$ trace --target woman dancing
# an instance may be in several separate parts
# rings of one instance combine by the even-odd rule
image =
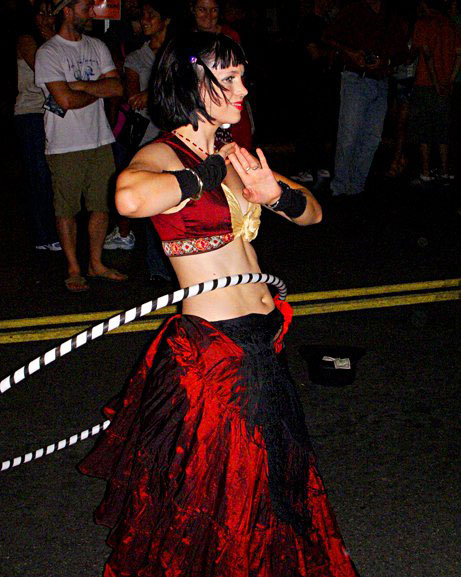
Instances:
[[[105,567],[104,577],[357,577],[338,530],[315,465],[302,410],[295,387],[278,355],[290,315],[289,307],[272,298],[266,284],[233,286],[184,301],[183,314],[172,316],[159,333],[125,392],[104,410],[113,423],[80,467],[83,472],[109,480],[106,494],[96,513],[96,521],[111,528],[108,542],[113,550]],[[307,189],[271,171],[261,150],[257,150],[257,158],[232,143],[215,152],[214,135],[220,124],[238,122],[246,92],[242,79],[246,59],[239,45],[225,35],[198,32],[171,41],[159,61],[152,88],[152,107],[156,124],[169,131],[139,151],[128,168],[119,176],[116,200],[120,213],[133,217],[151,216],[182,287],[223,276],[260,271],[251,243],[258,231],[262,205],[303,226],[321,221],[321,208]]]

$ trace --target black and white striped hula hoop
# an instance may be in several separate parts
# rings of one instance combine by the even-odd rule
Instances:
[[[110,424],[111,420],[107,420],[102,423],[96,425],[79,433],[62,440],[21,456],[16,457],[2,462],[0,468],[0,473],[7,470],[51,454],[73,445],[80,441],[85,440],[98,434],[108,428]]]
[[[121,326],[134,321],[141,317],[153,312],[195,296],[221,288],[243,284],[250,284],[265,283],[277,287],[280,299],[285,300],[287,295],[287,289],[285,283],[275,276],[261,273],[246,273],[246,274],[223,277],[187,287],[147,302],[139,306],[120,313],[76,335],[31,361],[0,381],[0,393],[4,393],[11,388],[13,384],[17,384],[39,370],[72,351]],[[20,465],[53,453],[93,436],[106,429],[111,422],[107,420],[98,425],[48,446],[1,463],[0,472]]]

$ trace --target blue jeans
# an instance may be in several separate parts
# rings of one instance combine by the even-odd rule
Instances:
[[[151,279],[156,276],[161,277],[166,280],[170,280],[175,277],[171,266],[163,251],[161,243],[157,233],[150,219],[146,218],[145,220],[145,224],[147,247],[147,253],[146,257],[149,274]]]
[[[343,71],[341,82],[341,101],[340,105],[335,163],[335,172],[331,187],[334,196],[345,194],[351,195],[362,193],[376,151],[380,143],[387,106],[388,78],[378,80],[362,77],[353,72]]]
[[[23,182],[28,224],[35,246],[54,243],[58,240],[55,224],[55,218],[53,204],[53,192],[49,167],[44,154],[45,146],[45,134],[42,114],[38,113],[15,115],[16,132],[22,160]]]

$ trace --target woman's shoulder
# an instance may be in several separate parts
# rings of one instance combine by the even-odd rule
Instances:
[[[23,57],[23,53],[31,49],[37,49],[38,47],[37,43],[34,37],[30,34],[22,34],[17,37],[16,43],[18,56],[19,57]]]
[[[160,138],[143,147],[137,152],[130,165],[133,168],[144,168],[158,172],[170,170],[181,170],[183,167],[173,148],[169,146],[168,142]]]
[[[146,56],[153,54],[153,53],[149,46],[149,42],[145,42],[141,47],[128,53],[125,59],[125,63],[124,63],[126,67],[142,65],[146,59]]]

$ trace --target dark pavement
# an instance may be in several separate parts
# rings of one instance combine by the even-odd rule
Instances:
[[[457,577],[461,576],[460,519],[460,310],[459,299],[446,302],[296,317],[287,341],[291,369],[300,388],[320,466],[349,551],[363,577]],[[460,225],[455,188],[416,191],[403,184],[375,178],[363,200],[326,202],[323,224],[302,229],[266,213],[256,245],[262,270],[284,278],[291,293],[460,278]],[[105,483],[79,475],[74,466],[92,445],[90,440],[59,453],[0,474],[0,577],[99,577],[108,550],[105,544],[106,529],[94,526],[91,515],[103,492]],[[105,401],[120,390],[152,336],[145,331],[116,336],[108,335],[55,363],[0,396],[0,462],[61,439],[104,420],[98,412]],[[140,241],[134,253],[108,252],[107,260],[131,276],[127,285],[93,283],[88,293],[74,295],[64,289],[64,259],[60,254],[36,254],[28,247],[18,182],[20,170],[13,153],[3,159],[2,249],[0,258],[1,320],[124,309],[141,303],[172,289],[148,284],[143,258],[142,226],[135,224]],[[351,345],[365,349],[353,385],[342,388],[323,387],[310,382],[303,347],[315,344]],[[60,341],[0,344],[1,378]],[[291,170],[286,156],[273,154],[273,167],[282,172]]]

